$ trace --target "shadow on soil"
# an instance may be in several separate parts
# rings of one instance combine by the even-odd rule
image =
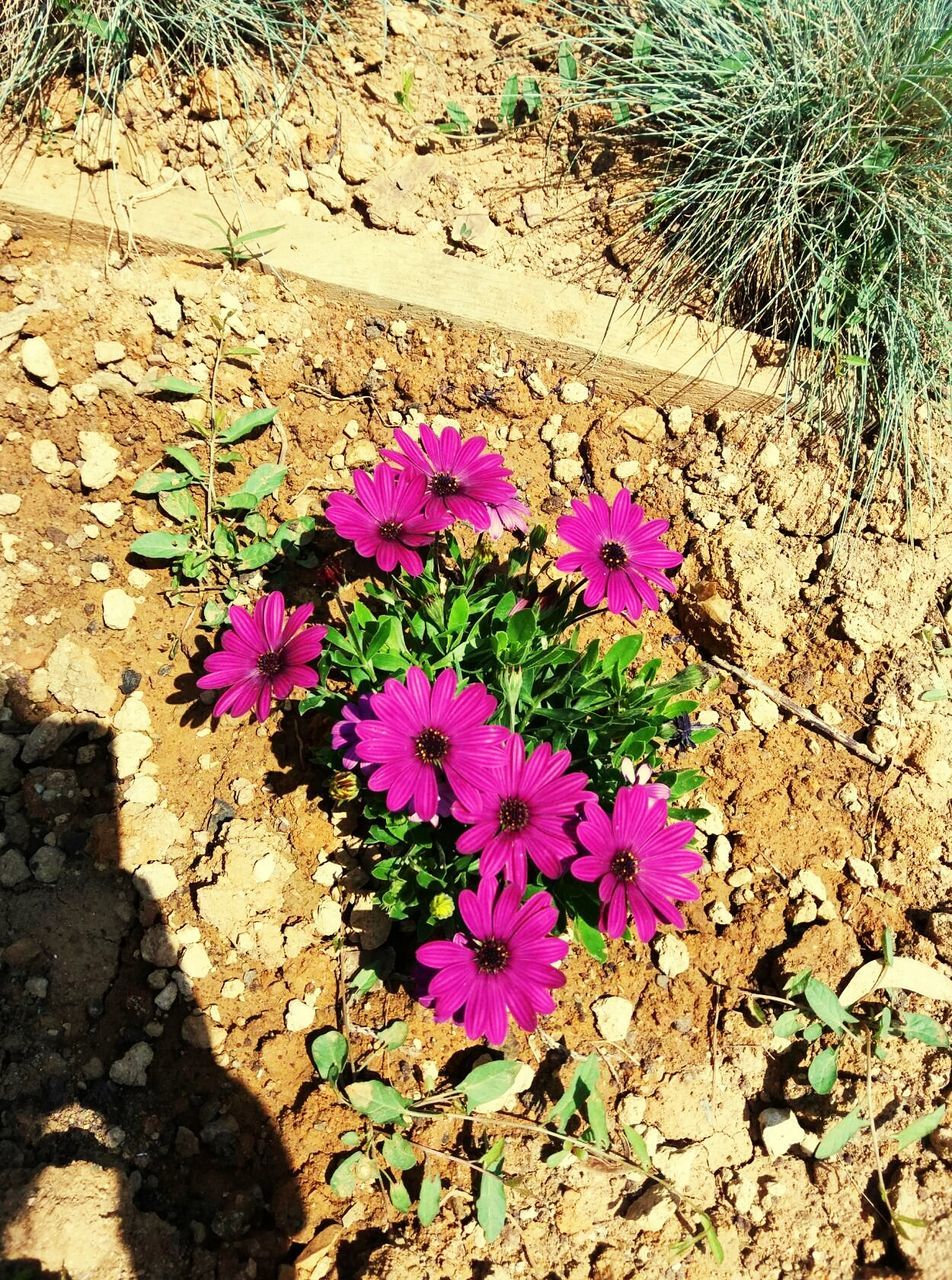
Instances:
[[[0,1280],[94,1276],[99,1280],[273,1280],[303,1219],[302,1204],[285,1151],[262,1105],[223,1070],[207,1046],[185,1042],[180,1032],[189,1005],[187,981],[179,971],[143,960],[139,948],[146,927],[155,947],[169,937],[163,904],[145,898],[123,863],[115,816],[120,803],[109,732],[97,719],[77,717],[29,722],[26,700],[11,687],[0,728],[0,799],[5,811],[5,839],[0,839]]]

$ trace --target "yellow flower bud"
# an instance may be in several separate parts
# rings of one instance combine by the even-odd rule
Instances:
[[[334,774],[330,784],[329,791],[330,798],[336,802],[343,802],[352,800],[357,796],[359,788],[357,777],[352,771],[339,771]]]
[[[445,893],[435,895],[431,903],[431,914],[434,919],[443,920],[450,918],[453,914],[455,909],[453,899]]]

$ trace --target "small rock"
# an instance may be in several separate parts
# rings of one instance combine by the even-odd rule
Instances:
[[[687,946],[676,934],[663,934],[656,944],[655,951],[657,965],[661,973],[669,977],[675,977],[687,971],[690,967],[690,957]]]
[[[371,180],[377,174],[376,152],[371,144],[356,140],[347,140],[346,135],[342,138],[340,172],[342,177],[349,183],[356,185]]]
[[[182,310],[179,302],[173,297],[161,299],[161,300],[149,308],[149,314],[155,326],[159,331],[172,337],[176,335],[182,322]]]
[[[204,945],[200,942],[195,942],[186,947],[179,962],[179,968],[187,976],[194,979],[200,979],[206,977],[212,970],[212,964]]]
[[[83,487],[90,490],[97,490],[105,487],[114,480],[118,473],[120,454],[103,433],[91,431],[79,431],[79,444],[83,461],[80,471],[80,477]]]
[[[133,776],[143,762],[151,753],[154,743],[146,733],[126,731],[116,734],[113,739],[110,748],[115,760],[116,774],[119,780]]]
[[[458,216],[451,225],[450,238],[456,243],[480,253],[487,253],[494,245],[497,234],[495,226],[486,212],[479,208],[471,208]]]
[[[133,884],[139,894],[147,901],[160,901],[172,895],[179,888],[179,881],[174,867],[168,863],[150,862],[139,866],[133,874]]]
[[[793,1147],[799,1144],[807,1136],[792,1110],[784,1108],[767,1108],[759,1113],[758,1120],[760,1125],[763,1143],[768,1155],[777,1158],[785,1154]]]
[[[236,999],[241,997],[245,992],[246,988],[244,983],[241,979],[233,978],[225,981],[222,985],[220,996],[224,999]]]
[[[174,981],[170,981],[158,992],[154,999],[155,1006],[162,1012],[168,1013],[178,998],[179,990],[177,985]]]
[[[893,729],[885,725],[876,724],[870,732],[869,737],[869,744],[873,751],[884,757],[889,757],[897,751],[899,744],[899,738]]]
[[[20,509],[22,502],[20,495],[5,493],[0,493],[0,516],[8,516],[16,514]]]
[[[48,400],[48,406],[51,416],[58,418],[66,417],[72,406],[71,396],[65,387],[59,386],[51,390]]]
[[[128,583],[136,590],[141,590],[151,586],[151,579],[147,571],[138,567],[134,567],[129,572],[127,576]]]
[[[371,441],[364,439],[357,439],[348,443],[344,454],[345,465],[352,468],[365,466],[376,462],[378,458],[377,448]]]
[[[90,712],[103,718],[108,715],[116,699],[115,691],[103,680],[93,655],[89,650],[76,643],[74,637],[64,636],[57,644],[47,661],[49,691],[58,702],[80,712]]]
[[[131,1047],[122,1057],[111,1065],[108,1078],[117,1084],[130,1087],[144,1087],[147,1082],[146,1072],[154,1057],[153,1049],[146,1042],[139,1042]]]
[[[580,440],[580,436],[574,431],[558,432],[550,443],[551,451],[556,458],[574,457],[578,455]]]
[[[532,370],[526,378],[526,384],[531,393],[538,398],[544,398],[548,396],[549,392],[549,388],[536,370]]]
[[[158,782],[154,777],[144,774],[139,774],[134,777],[132,782],[126,789],[123,795],[125,801],[147,807],[157,804],[160,797],[160,790]]]
[[[73,143],[73,160],[78,167],[89,172],[96,172],[115,164],[119,145],[125,132],[125,125],[119,117],[111,113],[106,115],[86,110],[76,122]]]
[[[843,715],[829,702],[822,702],[816,708],[816,712],[820,719],[830,727],[836,727],[843,722]]]
[[[300,192],[309,191],[308,174],[302,169],[292,169],[286,176],[286,183],[289,190]]]
[[[595,1001],[591,1006],[597,1030],[606,1041],[623,1044],[628,1034],[634,1010],[634,1004],[625,998],[616,996],[604,996]]]
[[[30,867],[35,878],[41,883],[52,884],[57,882],[62,872],[65,861],[65,854],[60,850],[52,846],[42,845],[30,860]]]
[[[133,598],[120,588],[114,588],[105,592],[102,603],[103,619],[106,626],[111,629],[118,630],[125,630],[135,615],[136,609],[136,604]]]
[[[152,925],[143,935],[140,946],[140,952],[143,959],[147,962],[161,968],[168,968],[174,966],[177,962],[179,954],[179,948],[176,942],[171,938],[163,925]]]
[[[617,425],[627,434],[633,438],[645,443],[656,444],[663,442],[665,438],[665,425],[661,414],[652,406],[633,406],[622,413],[617,420]]]
[[[10,848],[5,850],[0,856],[0,887],[11,888],[29,879],[30,875],[30,870],[24,857],[18,850]]]
[[[151,718],[148,710],[140,694],[134,694],[127,699],[113,718],[113,726],[120,731],[126,731],[149,732],[151,728]]]
[[[677,1212],[677,1204],[674,1198],[661,1186],[652,1186],[640,1196],[625,1210],[625,1218],[634,1223],[639,1231],[660,1232],[671,1220]]]
[[[312,197],[326,206],[332,212],[342,212],[351,205],[351,193],[338,174],[327,166],[318,166],[310,171],[305,178],[305,184],[302,190],[310,190]]]
[[[306,1030],[314,1024],[315,1012],[313,1008],[301,1000],[293,999],[288,1003],[285,1014],[285,1025],[287,1030],[291,1032],[298,1032]]]
[[[693,410],[688,406],[675,406],[667,410],[668,425],[673,434],[680,435],[686,434],[690,430],[693,420]]]
[[[112,528],[122,516],[123,512],[122,504],[116,500],[109,502],[92,502],[84,505],[83,509],[89,512],[103,527]]]
[[[847,859],[848,867],[853,878],[861,887],[873,889],[879,886],[879,877],[873,865],[865,859],[850,855]]]
[[[339,933],[342,925],[342,913],[340,905],[331,898],[325,897],[314,910],[313,915],[315,929],[321,936],[330,937]]]
[[[760,452],[756,460],[758,465],[763,469],[768,470],[772,469],[778,466],[782,459],[781,451],[776,444],[772,442],[768,442]]]
[[[584,403],[590,398],[590,388],[584,383],[577,381],[569,381],[562,384],[559,394],[561,402],[568,405]]]
[[[47,475],[58,475],[63,465],[57,446],[50,440],[42,439],[31,442],[30,453],[31,464],[34,468]]]
[[[732,923],[734,917],[726,903],[718,900],[710,905],[707,909],[707,914],[709,919],[714,925],[725,926]]]
[[[581,480],[583,473],[582,463],[578,459],[568,458],[560,458],[553,464],[553,474],[555,479],[565,484],[573,484]]]
[[[25,340],[20,349],[23,367],[27,373],[47,387],[52,389],[58,385],[60,378],[53,356],[44,338],[40,337],[32,337]]]
[[[223,1047],[227,1038],[227,1033],[224,1028],[216,1024],[202,1011],[196,1010],[184,1020],[181,1031],[182,1039],[195,1047],[218,1051]]]
[[[748,717],[754,726],[767,733],[776,727],[780,721],[780,712],[776,703],[766,695],[758,690],[749,690],[743,696]]]
[[[633,1126],[640,1124],[644,1121],[647,1106],[646,1099],[638,1094],[626,1093],[618,1099],[616,1110],[617,1119],[621,1124]]]
[[[801,897],[804,892],[808,893],[819,902],[826,901],[829,896],[825,885],[821,878],[814,872],[805,868],[791,878],[788,888],[789,896],[793,899]]]
[[[24,988],[27,995],[37,999],[47,999],[49,984],[48,978],[37,976],[27,978]]]
[[[624,483],[639,476],[641,472],[641,464],[636,460],[621,460],[613,466],[613,474],[620,482]]]
[[[126,350],[122,343],[115,341],[101,341],[94,344],[94,353],[97,364],[103,367],[116,363],[124,359],[126,355]]]

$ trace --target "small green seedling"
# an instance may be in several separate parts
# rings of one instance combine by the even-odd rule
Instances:
[[[593,1157],[641,1180],[651,1180],[671,1196],[689,1236],[674,1247],[678,1256],[699,1245],[707,1247],[717,1263],[725,1256],[712,1221],[654,1169],[643,1137],[629,1125],[622,1128],[631,1154],[612,1149],[606,1109],[599,1091],[600,1058],[594,1053],[577,1064],[564,1094],[550,1111],[543,1125],[496,1109],[510,1100],[525,1070],[524,1063],[498,1058],[478,1065],[458,1084],[438,1089],[434,1078],[424,1079],[425,1097],[412,1103],[384,1078],[366,1070],[371,1057],[400,1049],[408,1033],[407,1024],[399,1020],[380,1031],[368,1031],[372,1045],[362,1060],[352,1062],[349,1041],[337,1030],[327,1030],[314,1037],[309,1050],[318,1075],[336,1090],[340,1101],[359,1116],[357,1126],[340,1134],[344,1149],[330,1173],[329,1186],[340,1198],[351,1198],[362,1188],[378,1188],[398,1214],[407,1215],[415,1208],[420,1225],[428,1226],[439,1216],[444,1184],[436,1166],[448,1164],[467,1170],[473,1182],[476,1218],[489,1244],[501,1234],[508,1212],[508,1193],[517,1183],[506,1171],[508,1132],[541,1138],[554,1149],[544,1162],[555,1167],[573,1158],[582,1161]],[[417,1122],[429,1127],[437,1119],[491,1132],[476,1156],[430,1147],[413,1135]],[[403,1176],[420,1167],[423,1180],[410,1179],[419,1191],[412,1193]],[[575,1132],[567,1131],[576,1118],[582,1122]]]
[[[251,249],[249,245],[283,230],[283,225],[241,233],[238,215],[230,222],[220,222],[205,215],[197,215],[216,229],[224,238],[224,243],[212,246],[210,251],[221,254],[230,265],[236,268],[250,261],[262,259],[268,251]]]
[[[217,402],[218,373],[223,359],[249,359],[260,355],[259,348],[227,345],[227,318],[212,320],[218,338],[209,393],[196,384],[172,377],[161,378],[152,385],[153,394],[204,401],[205,414],[186,418],[191,433],[204,444],[204,458],[192,446],[175,444],[165,449],[166,468],[150,467],[136,482],[133,493],[156,498],[161,511],[181,528],[176,532],[162,530],[141,535],[131,546],[132,554],[169,563],[173,584],[172,602],[178,602],[182,592],[192,583],[201,591],[219,592],[226,602],[233,600],[242,587],[237,575],[257,570],[281,555],[294,555],[316,523],[308,516],[272,526],[261,509],[283,484],[288,471],[281,461],[257,465],[231,492],[222,492],[224,483],[244,461],[241,451],[233,447],[273,423],[278,411],[271,406],[250,410],[229,423]],[[203,623],[217,627],[225,620],[225,608],[217,598],[204,603]]]
[[[400,89],[395,90],[394,97],[396,102],[408,115],[413,116],[412,93],[415,80],[415,72],[409,68],[404,70]]]
[[[475,123],[463,108],[453,101],[447,101],[444,107],[444,113],[448,119],[436,125],[437,130],[449,136],[467,136],[475,130]]]
[[[538,81],[530,77],[526,77],[521,80],[517,75],[513,75],[506,81],[501,95],[498,119],[500,123],[512,127],[527,120],[535,120],[541,111],[542,97]]]

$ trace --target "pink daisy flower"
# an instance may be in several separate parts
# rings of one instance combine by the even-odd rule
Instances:
[[[527,756],[521,736],[510,734],[501,757],[501,765],[494,774],[483,773],[479,790],[468,800],[462,796],[453,811],[455,817],[470,828],[459,836],[456,848],[465,854],[481,851],[480,874],[490,878],[501,870],[521,895],[527,884],[529,856],[546,877],[558,878],[567,862],[577,851],[572,831],[580,806],[596,798],[595,793],[586,789],[589,779],[582,772],[567,772],[572,760],[568,751],[553,752],[549,743],[542,743]]]
[[[577,825],[577,840],[588,852],[574,861],[570,870],[577,879],[597,883],[602,908],[599,928],[613,938],[623,935],[631,913],[639,939],[647,944],[655,934],[659,920],[683,929],[686,923],[673,901],[697,900],[700,889],[686,877],[703,865],[701,855],[685,847],[695,834],[694,823],[680,820],[667,825],[667,801],[652,794],[654,787],[636,785],[619,789],[611,818],[598,804],[586,806],[584,819]]]
[[[340,491],[331,494],[326,507],[327,518],[341,536],[352,540],[359,554],[376,560],[382,571],[391,572],[399,564],[412,576],[419,576],[423,569],[421,557],[415,549],[431,542],[434,535],[451,522],[445,515],[424,514],[426,481],[414,472],[398,471],[379,463],[371,475],[361,470],[353,472],[356,496]]]
[[[420,423],[420,444],[403,430],[397,429],[394,434],[400,451],[381,449],[382,456],[405,471],[422,477],[426,486],[426,514],[432,517],[445,517],[447,524],[458,518],[469,523],[479,532],[489,529],[494,519],[490,509],[496,507],[495,520],[501,524],[519,519],[517,491],[506,479],[512,472],[505,467],[501,455],[488,449],[485,437],[477,436],[464,442],[458,429],[446,427],[438,436],[428,424]]]
[[[492,539],[497,539],[505,530],[526,533],[528,526],[529,507],[516,495],[513,489],[514,496],[502,502],[487,504],[490,518],[486,531]]]
[[[236,604],[229,609],[230,629],[223,632],[221,649],[210,654],[204,664],[204,673],[197,681],[199,688],[226,689],[215,703],[213,714],[241,717],[254,707],[256,718],[263,721],[270,715],[272,699],[286,698],[294,687],[313,688],[318,682],[318,674],[310,664],[319,656],[327,627],[319,625],[304,628],[315,607],[310,603],[296,607],[285,621],[285,601],[281,592],[272,592],[258,600],[251,614]]]
[[[465,1032],[473,1040],[484,1036],[493,1044],[500,1044],[507,1038],[509,1013],[525,1032],[535,1030],[539,1015],[552,1012],[556,1006],[550,991],[565,985],[565,976],[552,966],[566,956],[569,946],[564,940],[550,936],[559,914],[547,892],[539,892],[522,904],[522,893],[510,884],[498,889],[495,877],[482,877],[476,892],[464,889],[458,900],[459,912],[470,936],[458,933],[453,941],[434,941],[423,944],[416,953],[420,964],[438,971],[426,985],[437,1022],[448,1021],[462,1009]]]
[[[625,488],[616,493],[611,509],[603,497],[595,493],[587,500],[572,500],[573,514],[561,516],[556,525],[559,536],[576,549],[558,558],[556,567],[565,572],[581,571],[589,580],[583,598],[586,606],[594,607],[607,597],[608,610],[637,620],[645,607],[656,612],[660,604],[655,588],[672,593],[675,588],[662,570],[680,565],[684,557],[664,546],[659,537],[669,528],[669,522],[660,519],[645,521],[644,512]]]
[[[454,671],[444,669],[432,683],[420,668],[410,667],[403,682],[393,677],[385,682],[383,691],[370,696],[371,719],[355,718],[352,729],[357,741],[352,753],[363,766],[372,768],[367,781],[373,791],[387,791],[386,804],[392,812],[410,807],[421,821],[430,821],[439,810],[441,785],[445,781],[456,798],[471,797],[484,774],[498,766],[501,745],[509,733],[505,728],[486,724],[496,708],[496,700],[481,683],[459,686]]]

